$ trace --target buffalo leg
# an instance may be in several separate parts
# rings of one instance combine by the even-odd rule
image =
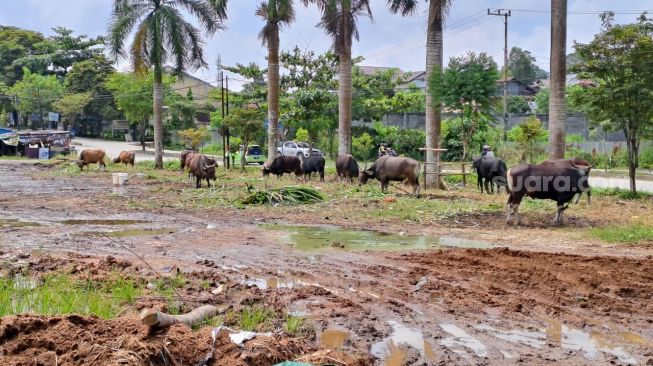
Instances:
[[[211,186],[209,178],[206,178],[207,184],[207,188],[210,188]]]
[[[319,172],[320,176],[320,181],[323,182],[324,182],[324,170],[323,170]]]
[[[196,177],[196,188],[201,188],[201,179],[198,175],[198,177]]]
[[[479,174],[477,177],[477,187],[480,191],[481,193],[485,192],[483,190],[483,179]]]

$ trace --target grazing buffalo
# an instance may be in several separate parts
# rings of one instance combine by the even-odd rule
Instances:
[[[104,159],[106,155],[105,151],[101,149],[86,149],[81,151],[79,160],[75,161],[81,170],[86,166],[97,163],[100,170],[106,167]]]
[[[366,184],[367,180],[371,178],[375,178],[380,181],[382,191],[386,190],[390,181],[404,181],[413,187],[413,194],[419,196],[420,189],[418,179],[420,171],[420,163],[411,158],[387,156],[387,155],[377,159],[370,168],[360,171],[359,180],[360,185]]]
[[[509,169],[507,175],[509,196],[507,204],[507,221],[510,222],[513,214],[517,216],[517,224],[521,224],[518,209],[522,199],[526,196],[537,199],[549,199],[557,202],[557,209],[554,222],[557,225],[561,225],[563,221],[562,217],[563,211],[567,209],[570,202],[576,194],[581,193],[589,188],[587,182],[592,166],[577,166],[571,160],[568,165],[557,162],[546,162],[539,164],[522,164]]]
[[[180,158],[180,169],[183,173],[186,170],[190,171],[189,172],[188,176],[190,181],[191,180],[193,176],[191,171],[190,170],[190,166],[193,159],[194,155],[199,153],[190,150],[186,150],[181,153]]]
[[[310,180],[312,173],[319,173],[321,183],[324,182],[325,160],[323,156],[309,156],[304,159],[301,166],[302,166],[303,176],[305,180],[307,176]]]
[[[122,163],[126,165],[131,165],[133,168],[135,161],[135,153],[132,151],[123,151],[121,152],[120,152],[119,156],[114,159],[113,158],[113,163]]]
[[[202,154],[194,154],[190,162],[190,173],[195,177],[196,181],[196,188],[201,188],[201,181],[205,178],[207,182],[207,186],[211,187],[210,186],[210,180],[216,181],[215,168],[217,164],[215,160],[206,156]]]
[[[472,167],[477,173],[477,186],[483,194],[483,188],[485,188],[485,192],[490,193],[494,193],[494,186],[497,185],[497,192],[498,194],[501,186],[505,187],[507,179],[507,168],[506,164],[503,160],[493,157],[481,157],[473,159]]]
[[[352,155],[347,154],[343,154],[338,156],[336,160],[336,168],[338,176],[341,179],[349,180],[351,184],[353,183],[353,179],[359,175],[359,167],[355,159]]]
[[[541,164],[561,164],[565,166],[572,166],[572,164],[578,167],[589,167],[592,165],[585,160],[580,158],[573,158],[569,159],[565,159],[547,160],[542,162]],[[591,202],[591,190],[587,181],[586,186],[584,191],[587,195],[587,200],[589,205]],[[575,197],[574,203],[578,204],[583,192],[579,192]]]
[[[301,160],[295,156],[279,156],[274,159],[270,164],[264,164],[262,168],[262,172],[263,176],[267,176],[270,174],[276,175],[278,179],[285,173],[293,173],[299,178],[303,173]]]

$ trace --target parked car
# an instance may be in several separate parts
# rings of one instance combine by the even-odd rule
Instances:
[[[296,156],[302,159],[309,156],[309,144],[305,142],[286,141],[281,144],[282,145],[277,147],[277,156]],[[323,156],[322,152],[318,148],[313,147],[312,152],[312,156]]]
[[[249,145],[245,154],[245,159],[247,164],[253,163],[257,163],[260,165],[264,164],[266,159],[262,149],[259,145]],[[241,162],[243,150],[242,146],[235,154],[234,161],[235,164],[239,164]]]

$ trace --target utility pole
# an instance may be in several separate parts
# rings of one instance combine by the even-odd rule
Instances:
[[[229,128],[227,125],[225,128],[227,141],[226,145],[229,152],[229,155],[227,161],[227,168],[230,168],[232,164],[231,165],[230,133]],[[229,112],[229,99],[228,78],[228,74],[225,78],[226,100],[225,99],[226,111],[226,116],[228,116]]]
[[[511,16],[511,10],[507,9],[496,9],[494,10],[488,9],[488,15],[499,16],[503,18],[504,24],[504,63],[503,100],[503,140],[506,141],[507,140],[508,118],[508,17]]]

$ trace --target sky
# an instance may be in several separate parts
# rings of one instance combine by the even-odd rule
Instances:
[[[503,62],[504,28],[502,17],[486,15],[488,9],[510,9],[508,40],[509,48],[515,46],[528,50],[536,57],[538,65],[545,70],[549,69],[550,21],[550,0],[454,0],[448,15],[444,37],[445,64],[450,57],[462,55],[469,51],[485,52],[493,56],[500,66]],[[374,19],[364,17],[359,19],[360,40],[354,43],[352,55],[365,57],[362,65],[398,67],[405,71],[423,70],[425,62],[425,41],[427,1],[423,2],[415,16],[404,17],[389,13],[385,0],[370,0]],[[106,34],[112,0],[0,0],[0,25],[7,25],[39,31],[47,35],[52,34],[51,27],[62,26],[72,29],[78,34],[93,36]],[[224,65],[254,62],[265,66],[267,52],[257,37],[264,21],[254,15],[258,0],[229,0],[227,29],[205,40],[205,57],[210,66],[190,73],[204,80],[217,81],[216,61],[219,54]],[[653,2],[649,0],[568,0],[568,50],[572,51],[573,42],[588,42],[600,29],[599,11],[610,10],[617,12],[616,21],[622,23],[634,21],[641,10],[647,10],[653,15]],[[331,41],[316,25],[319,21],[319,13],[314,6],[304,7],[296,0],[296,21],[288,27],[284,28],[280,37],[282,49],[300,48],[323,52],[329,49]],[[117,63],[118,69],[127,69],[128,63],[124,60]],[[230,89],[238,89],[240,82],[232,82]]]

